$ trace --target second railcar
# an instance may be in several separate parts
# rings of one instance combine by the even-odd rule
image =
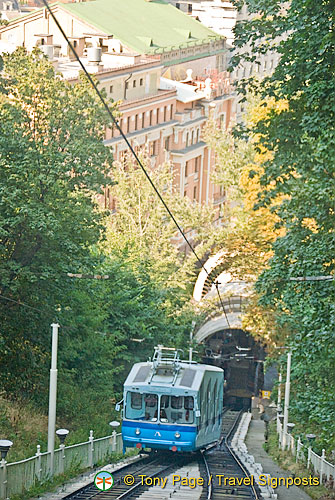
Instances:
[[[169,349],[159,346],[156,350],[152,360],[145,363],[138,363],[133,366],[124,385],[124,411],[122,427],[122,433],[124,448],[129,447],[161,449],[190,452],[200,449],[218,440],[220,436],[222,419],[224,372],[218,367],[180,360],[178,351],[174,349]]]

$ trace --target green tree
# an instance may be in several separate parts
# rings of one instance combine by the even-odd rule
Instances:
[[[129,262],[132,262],[135,270],[139,264],[147,266],[151,277],[155,282],[163,285],[172,292],[170,297],[173,302],[173,296],[184,297],[184,301],[189,301],[192,291],[192,287],[197,273],[196,264],[196,259],[177,230],[175,225],[140,169],[134,164],[132,158],[128,157],[125,165],[116,162],[114,176],[115,184],[111,189],[111,193],[116,199],[117,208],[115,213],[108,222],[106,251],[121,256]],[[165,164],[151,170],[149,158],[143,153],[142,160],[153,181],[164,198],[179,224],[196,250],[200,258],[204,255],[215,229],[212,224],[215,212],[212,208],[195,203],[177,193],[173,185],[173,181],[171,165]]]
[[[263,305],[274,307],[279,314],[278,328],[285,328],[288,343],[293,351],[293,389],[292,410],[298,414],[306,429],[318,431],[321,443],[329,449],[334,446],[334,428],[335,404],[333,396],[335,389],[335,351],[334,316],[335,290],[333,282],[298,283],[290,281],[290,277],[328,275],[334,273],[335,238],[334,233],[335,175],[334,163],[335,143],[335,51],[334,1],[326,0],[317,4],[304,0],[294,0],[286,4],[271,0],[246,0],[248,11],[255,16],[236,26],[236,42],[239,52],[232,60],[235,65],[244,60],[254,60],[271,47],[275,47],[280,56],[280,62],[273,73],[260,84],[261,96],[272,96],[276,101],[285,100],[288,107],[279,113],[273,111],[257,124],[253,132],[259,134],[260,147],[272,152],[272,157],[264,165],[264,172],[261,178],[262,188],[256,207],[267,207],[278,197],[285,197],[271,209],[279,218],[278,226],[284,227],[285,235],[277,239],[273,246],[274,255],[267,270],[259,277],[258,288]],[[243,3],[238,1],[236,5],[241,9]],[[249,43],[249,54],[244,48]]]
[[[110,152],[102,143],[104,127],[108,124],[107,118],[88,82],[84,78],[75,86],[57,77],[51,63],[38,52],[28,55],[22,48],[12,54],[4,56],[0,100],[0,311],[1,320],[0,339],[1,388],[13,395],[19,394],[30,397],[46,390],[50,344],[50,323],[55,320],[71,325],[82,300],[88,296],[82,286],[66,278],[66,272],[92,271],[99,262],[91,253],[90,247],[99,240],[103,232],[102,219],[93,196],[98,194],[106,182],[112,159]],[[92,306],[81,313],[86,317],[94,318],[93,323],[97,322],[101,312]],[[28,308],[16,302],[26,303]]]

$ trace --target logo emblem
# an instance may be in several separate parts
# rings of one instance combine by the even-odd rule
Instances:
[[[156,431],[155,435],[153,436],[157,436],[161,437],[161,435],[159,431]]]
[[[95,486],[100,490],[104,491],[108,490],[113,487],[114,481],[113,477],[109,472],[105,471],[100,471],[95,475],[94,482]]]

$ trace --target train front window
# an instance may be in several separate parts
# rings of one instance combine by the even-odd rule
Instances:
[[[158,411],[158,395],[149,393],[142,394],[135,392],[129,391],[127,392],[126,401],[125,416],[127,419],[136,420],[157,421]]]
[[[160,402],[160,421],[163,423],[167,422],[171,423],[182,424],[192,424],[194,421],[194,398],[191,396],[171,396],[162,395]]]
[[[145,413],[145,420],[152,421],[157,421],[158,419],[158,397],[156,394],[146,393],[145,395],[144,393]]]
[[[125,415],[126,419],[139,420],[143,420],[145,417],[145,412],[144,408],[143,395],[137,392],[128,391],[126,396]]]
[[[157,394],[147,393],[141,394],[137,392],[128,391],[126,396],[125,415],[125,419],[153,422],[157,422],[158,420],[162,423],[187,424],[194,424],[194,398],[191,396],[175,396],[163,395],[159,398]]]
[[[134,409],[141,409],[142,407],[142,394],[131,392],[131,408]]]

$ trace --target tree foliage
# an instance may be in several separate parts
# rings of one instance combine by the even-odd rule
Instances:
[[[0,96],[0,217],[1,331],[0,340],[1,347],[2,387],[12,394],[20,392],[28,397],[45,387],[45,364],[48,360],[50,323],[55,320],[67,321],[72,304],[81,302],[77,295],[82,295],[82,289],[65,277],[67,272],[91,271],[95,264],[89,249],[100,238],[103,228],[102,219],[91,194],[100,192],[102,185],[106,183],[106,172],[112,160],[109,150],[102,145],[103,128],[107,120],[88,82],[84,80],[74,86],[56,77],[53,67],[39,52],[27,55],[22,48],[12,54],[4,56],[4,69],[2,73],[2,92]],[[17,304],[23,301],[27,306]]]
[[[334,429],[330,422],[334,420],[335,360],[334,306],[335,291],[333,282],[291,282],[290,277],[330,275],[334,273],[334,260],[335,238],[334,233],[335,179],[334,157],[335,149],[335,51],[334,1],[328,0],[315,4],[306,0],[293,0],[288,3],[270,0],[247,0],[246,4],[252,16],[246,21],[238,23],[236,30],[236,45],[239,51],[232,60],[235,65],[244,60],[253,60],[273,46],[280,56],[280,62],[273,73],[260,84],[261,98],[271,96],[277,103],[285,101],[286,105],[279,113],[272,109],[257,123],[251,132],[258,134],[260,148],[272,153],[263,166],[264,170],[260,178],[261,187],[255,207],[269,207],[278,218],[277,226],[286,232],[273,243],[273,255],[266,270],[260,276],[257,287],[263,305],[275,308],[277,315],[277,328],[283,333],[281,341],[291,346],[293,353],[293,388],[292,409],[311,431],[317,431],[323,444],[329,448],[334,445]],[[240,8],[242,2],[234,2]],[[248,50],[243,50],[247,42]]]

